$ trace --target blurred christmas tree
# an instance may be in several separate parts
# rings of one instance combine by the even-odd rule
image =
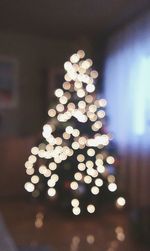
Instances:
[[[96,100],[95,87],[95,80],[98,76],[98,72],[92,69],[92,59],[83,59],[85,55],[84,51],[80,50],[70,57],[70,61],[65,62],[64,67],[66,73],[64,77],[65,81],[62,86],[62,89],[60,88],[55,91],[56,105],[49,110],[48,114],[50,118],[48,122],[44,125],[42,134],[43,140],[36,146],[31,149],[31,154],[25,164],[26,172],[30,177],[30,181],[26,182],[25,188],[28,192],[32,193],[33,197],[48,196],[53,200],[57,201],[61,207],[68,208],[72,208],[73,214],[77,215],[86,210],[88,213],[94,213],[98,202],[109,192],[115,194],[117,190],[116,177],[116,168],[115,164],[116,152],[111,135],[106,130],[105,108],[107,103],[105,99]],[[124,197],[115,197],[117,207],[123,207],[125,203]]]

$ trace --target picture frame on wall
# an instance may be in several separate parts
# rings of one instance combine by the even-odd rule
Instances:
[[[16,107],[17,103],[18,93],[17,87],[18,73],[18,65],[17,60],[12,58],[1,56],[0,57],[0,109],[5,109],[12,108]]]

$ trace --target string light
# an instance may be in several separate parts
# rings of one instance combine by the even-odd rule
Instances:
[[[37,155],[39,151],[38,147],[34,147],[31,149],[31,153],[34,155]]]
[[[37,184],[39,181],[39,177],[36,175],[35,175],[31,177],[31,181],[33,184]]]
[[[101,178],[97,178],[95,181],[95,185],[99,187],[101,187],[103,184],[103,180]]]
[[[115,192],[117,188],[116,180],[111,171],[111,165],[115,165],[115,158],[109,152],[106,146],[111,142],[112,136],[104,132],[104,128],[105,108],[107,104],[106,99],[96,99],[95,90],[95,80],[98,76],[98,72],[92,68],[93,63],[91,59],[85,59],[85,51],[79,50],[71,56],[70,59],[64,63],[64,68],[66,72],[64,78],[65,80],[62,84],[62,88],[55,89],[56,105],[48,110],[49,121],[44,125],[42,130],[43,142],[38,145],[31,148],[31,153],[28,159],[25,163],[26,172],[29,177],[29,182],[25,183],[24,188],[35,197],[38,197],[43,188],[47,187],[47,193],[49,197],[57,199],[57,189],[59,189],[61,182],[61,177],[58,170],[69,170],[73,172],[69,178],[69,185],[66,184],[66,189],[70,189],[72,196],[70,203],[73,215],[79,215],[81,211],[80,205],[84,204],[79,201],[83,199],[82,194],[86,188],[91,194],[91,199],[95,197],[102,191],[101,187],[106,184],[110,192]],[[125,206],[126,202],[123,197],[119,197],[116,201],[116,207],[121,208]],[[95,212],[96,209],[94,204],[85,204],[87,212],[91,214]],[[36,223],[36,227],[39,228],[43,226],[43,221],[37,217]],[[88,235],[86,240],[90,244],[94,244],[94,239],[92,235]],[[124,237],[122,232],[117,232],[117,240],[122,241]],[[87,133],[86,126],[90,131],[88,137]]]
[[[85,54],[86,53],[82,50],[78,50],[77,53],[81,59],[84,58]]]
[[[112,165],[115,161],[114,157],[110,156],[109,155],[106,159],[107,163],[111,165],[111,163]]]
[[[26,174],[31,175],[33,175],[35,170],[33,169],[35,168],[31,168],[26,170]]]
[[[51,109],[48,111],[48,115],[51,117],[55,117],[56,116],[56,112],[55,109]]]
[[[125,206],[126,202],[126,201],[123,197],[119,197],[116,202],[116,206],[119,208],[121,208]]]
[[[87,207],[87,211],[92,214],[93,213],[95,212],[95,206],[93,204],[89,204]]]
[[[80,171],[84,171],[86,168],[85,164],[84,163],[80,163],[78,164],[78,168]]]
[[[74,215],[79,215],[81,211],[82,210],[78,207],[74,207],[72,210]]]
[[[117,187],[118,186],[114,183],[110,183],[108,186],[109,191],[113,192],[116,191]]]
[[[55,96],[58,97],[62,97],[64,92],[63,91],[62,89],[57,89],[55,92]]]
[[[56,195],[56,190],[53,188],[49,188],[48,190],[48,194],[51,198],[52,197]]]
[[[79,205],[79,200],[77,199],[72,199],[71,204],[73,207],[78,207]]]
[[[72,190],[76,190],[78,187],[78,183],[74,181],[72,182],[71,182],[70,186]]]
[[[29,182],[25,183],[25,187],[24,185],[25,190],[29,192],[33,192],[35,187],[31,182]]]
[[[79,162],[83,162],[85,160],[85,156],[83,154],[79,154],[78,156],[77,154],[77,159]]]
[[[84,177],[84,181],[86,184],[90,184],[92,182],[92,178],[91,177],[87,175],[87,176]]]

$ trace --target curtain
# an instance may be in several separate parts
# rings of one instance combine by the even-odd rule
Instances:
[[[104,74],[104,82],[105,96],[108,102],[107,112],[109,117],[109,129],[112,133],[118,144],[118,147],[121,155],[122,181],[131,198],[132,203],[135,205],[140,205],[145,206],[150,205],[150,199],[148,195],[148,192],[150,180],[150,105],[150,12],[149,12],[126,27],[110,38],[108,45]]]

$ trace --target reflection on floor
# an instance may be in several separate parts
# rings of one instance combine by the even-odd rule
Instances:
[[[44,246],[46,245],[50,247],[50,250],[59,251],[147,251],[149,250],[141,246],[133,240],[129,226],[128,216],[126,212],[120,212],[110,209],[100,210],[98,214],[94,216],[87,216],[81,217],[75,216],[73,217],[64,215],[53,211],[47,207],[37,205],[29,202],[17,201],[3,201],[0,205],[0,210],[3,215],[8,228],[13,238],[18,246]]]

